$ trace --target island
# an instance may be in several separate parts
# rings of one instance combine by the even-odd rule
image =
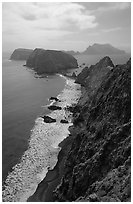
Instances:
[[[88,47],[83,53],[82,51],[82,54],[91,55],[118,55],[125,54],[127,53],[123,50],[119,50],[121,49],[116,48],[109,44],[100,44],[97,43],[93,44],[94,45]]]
[[[34,50],[30,49],[18,48],[19,49],[15,49],[11,55],[10,60],[27,60],[29,56],[33,51]]]
[[[62,72],[67,70],[70,69],[78,68],[77,60],[71,55],[63,52],[62,51],[50,50],[46,50],[38,48],[36,48],[30,55],[27,60],[26,62],[26,66],[30,68],[33,68],[37,73],[38,74],[43,74],[47,73],[49,74],[58,73],[62,73]]]

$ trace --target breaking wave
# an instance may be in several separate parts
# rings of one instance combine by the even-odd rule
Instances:
[[[62,107],[62,110],[55,110],[48,115],[56,119],[56,123],[44,123],[42,118],[38,117],[35,122],[34,128],[31,131],[31,136],[30,136],[28,149],[25,151],[19,163],[14,166],[12,172],[9,173],[5,182],[3,193],[3,202],[25,202],[35,191],[38,185],[44,178],[49,169],[53,169],[57,162],[58,152],[59,154],[60,148],[58,146],[61,141],[69,135],[68,126],[72,125],[71,120],[68,113],[65,108],[65,107],[77,102],[81,94],[80,89],[80,85],[74,83],[74,79],[70,79],[66,78],[66,82],[65,89],[57,97],[61,100],[57,104]],[[64,124],[60,123],[60,120],[66,118],[69,120],[69,124]]]

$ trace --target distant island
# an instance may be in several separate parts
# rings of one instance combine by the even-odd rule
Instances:
[[[99,44],[97,43],[93,44],[93,45],[86,48],[86,50],[82,52],[76,51],[70,50],[72,51],[63,51],[74,56],[77,55],[81,54],[82,56],[82,54],[89,55],[118,55],[125,54],[127,53],[123,50],[117,49],[119,48],[114,47],[110,44]]]
[[[26,66],[34,69],[38,74],[42,74],[46,73],[50,74],[55,73],[60,73],[67,70],[68,69],[73,69],[78,67],[77,61],[72,55],[65,53],[61,51],[51,50],[46,50],[38,48],[36,48],[30,55],[27,60],[26,62]]]
[[[77,55],[82,54],[78,51],[69,50],[71,51],[69,51],[61,50],[66,53],[74,56],[75,55]]]
[[[97,54],[104,55],[113,55],[117,54],[117,55],[121,54],[125,54],[127,53],[123,50],[119,50],[121,49],[116,48],[109,44],[100,44],[97,43],[93,44],[94,45],[88,47],[82,54],[93,55],[99,55]]]
[[[82,52],[74,51],[73,50],[69,51],[61,50],[63,51],[51,50],[46,50],[41,48],[37,48],[33,50],[31,49],[25,49],[21,48],[15,49],[10,58],[12,60],[26,60],[26,64],[25,66],[32,68],[38,73],[36,74],[43,74],[47,73],[49,74],[56,73],[60,73],[65,71],[69,69],[77,68],[78,66],[77,61],[74,57],[74,56],[79,55],[110,55],[108,56],[115,55],[122,55],[126,54],[126,52],[117,48],[116,48],[109,44],[100,44],[96,43],[91,46],[89,46],[86,50]]]
[[[33,51],[34,50],[30,49],[18,48],[19,49],[15,49],[11,55],[10,60],[27,60],[29,56]]]
[[[116,48],[109,44],[100,44],[96,43],[91,46],[89,46],[86,50],[82,52],[70,50],[71,51],[61,50],[60,52],[68,54],[73,56],[78,55],[84,55],[82,54],[87,55],[120,55],[125,54],[127,53],[123,50],[119,50],[121,49]],[[19,49],[15,49],[12,54],[10,58],[12,60],[27,60],[28,58],[32,53],[34,51],[33,55],[31,56],[33,57],[35,53],[35,52],[40,53],[39,49],[40,50],[43,50],[43,54],[45,50],[46,49],[41,49],[37,48],[37,50],[18,48]],[[58,52],[55,50],[53,50],[53,52]]]

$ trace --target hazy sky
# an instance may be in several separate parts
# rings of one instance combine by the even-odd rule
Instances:
[[[40,47],[45,49],[76,50],[83,51],[90,45],[94,43],[109,43],[117,47],[125,50],[130,52],[131,40],[131,4],[126,2],[124,3],[105,3],[100,2],[98,3],[92,3],[88,2],[84,3],[54,3],[15,3],[3,3],[2,23],[2,27],[3,35],[2,34],[3,51],[9,50],[11,51],[18,47],[29,48],[33,48]]]

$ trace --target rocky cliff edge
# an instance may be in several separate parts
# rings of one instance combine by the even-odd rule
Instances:
[[[97,75],[97,87],[95,81],[91,80],[91,85],[95,87],[94,92],[89,90],[86,82],[83,94],[77,105],[73,109],[73,125],[70,129],[71,134],[74,139],[65,164],[64,175],[60,184],[54,192],[55,201],[103,202],[123,202],[130,201],[131,195],[131,178],[130,174],[131,166],[131,130],[130,132],[131,124],[131,59],[126,64],[114,66],[111,62],[111,68],[105,75],[105,73]],[[106,62],[107,58],[95,66],[102,70],[104,68],[108,69],[109,64],[104,62]],[[90,75],[90,79],[94,77],[93,71],[89,71]],[[108,66],[102,66],[102,64],[106,64]],[[87,74],[86,79],[89,75]]]

